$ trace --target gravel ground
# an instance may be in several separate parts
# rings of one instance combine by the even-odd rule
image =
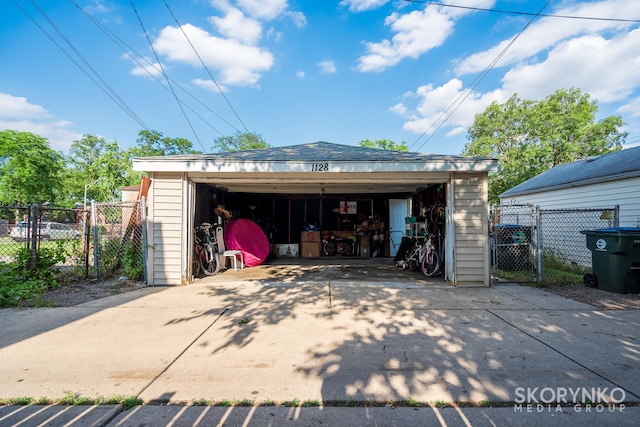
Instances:
[[[547,291],[576,301],[592,305],[599,309],[608,310],[640,310],[640,295],[636,294],[619,294],[595,288],[589,288],[581,284],[574,284],[572,285],[552,285],[542,288]]]
[[[91,279],[93,280],[80,281],[65,285],[49,291],[43,295],[39,304],[33,300],[28,300],[21,304],[25,307],[41,306],[66,307],[88,302],[105,297],[126,292],[135,290],[145,286],[143,282],[137,282],[126,279],[113,279],[103,280]]]

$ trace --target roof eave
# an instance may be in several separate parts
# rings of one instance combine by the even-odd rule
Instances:
[[[174,160],[170,161],[160,158],[133,158],[133,170],[147,172],[205,172],[214,173],[237,172],[342,172],[414,172],[418,171],[457,172],[487,172],[497,170],[497,159],[470,159],[415,161],[338,161],[320,162],[327,165],[328,170],[318,170],[318,162],[310,161],[242,161],[207,159]]]
[[[520,196],[545,192],[564,189],[584,186],[608,182],[640,177],[640,170],[626,173],[611,175],[604,177],[600,177],[577,181],[569,182],[531,189],[512,192],[509,190],[499,195],[500,198],[509,197]]]

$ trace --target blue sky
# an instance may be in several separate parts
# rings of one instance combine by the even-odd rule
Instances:
[[[259,133],[273,147],[323,141],[352,145],[363,139],[405,142],[412,151],[440,154],[459,154],[465,145],[468,126],[492,101],[504,102],[516,92],[523,99],[541,99],[561,88],[577,87],[598,101],[599,117],[622,115],[630,146],[640,144],[640,8],[637,0],[561,1],[529,0],[450,0],[435,3],[377,0],[7,0],[0,3],[0,129],[26,130],[48,138],[53,148],[66,152],[73,141],[88,133],[117,141],[122,149],[133,146],[140,129],[161,131],[166,137],[190,139],[198,151],[210,152],[214,138],[246,130]],[[556,15],[607,19],[572,19]]]

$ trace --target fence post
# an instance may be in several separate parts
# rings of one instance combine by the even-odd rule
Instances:
[[[540,206],[536,204],[535,209],[535,229],[536,243],[535,248],[536,252],[537,272],[537,283],[542,283],[544,274],[543,255],[542,232],[541,227],[542,223]]]
[[[94,263],[95,277],[98,278],[100,277],[100,252],[99,247],[98,224],[98,217],[96,209],[96,205],[95,200],[91,200],[91,209],[92,235],[93,241]]]
[[[91,232],[91,226],[89,222],[90,216],[88,210],[84,209],[83,212],[83,222],[84,244],[84,277],[87,278],[89,274],[89,255]]]
[[[614,210],[615,217],[613,227],[617,228],[619,227],[619,223],[620,209],[619,205],[615,205]]]
[[[142,244],[143,266],[143,278],[145,285],[148,284],[148,268],[147,264],[148,258],[148,248],[147,235],[146,212],[146,197],[143,196],[140,200],[141,229],[142,237]]]
[[[37,257],[37,246],[39,226],[38,215],[38,204],[34,204],[29,206],[29,213],[28,226],[31,227],[27,230],[32,232],[28,237],[28,239],[30,246],[31,257],[30,262],[30,269],[34,269],[36,265]]]

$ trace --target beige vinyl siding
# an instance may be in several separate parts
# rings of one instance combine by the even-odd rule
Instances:
[[[488,257],[487,202],[487,181],[486,174],[454,174],[454,198],[453,219],[455,236],[454,240],[455,282],[457,286],[489,286]]]
[[[513,203],[539,205],[541,209],[601,208],[612,207],[616,205],[620,205],[620,227],[636,227],[640,218],[640,178],[626,179],[556,190],[544,191],[533,194],[524,195],[502,200],[503,203]]]
[[[182,186],[182,175],[178,173],[156,173],[151,175],[149,218],[150,254],[149,252],[150,268],[149,275],[152,285],[182,285],[181,270],[181,258],[183,241],[182,232],[182,220],[183,216],[182,205],[183,201]]]

